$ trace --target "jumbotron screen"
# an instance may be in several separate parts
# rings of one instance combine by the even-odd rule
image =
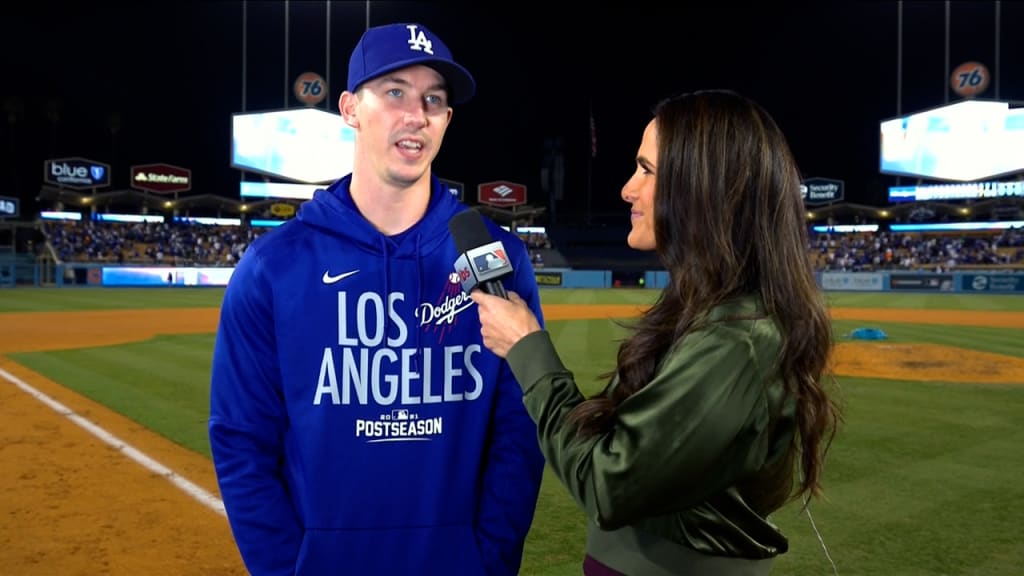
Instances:
[[[1011,108],[1008,102],[976,100],[968,100],[880,122],[880,173],[913,176],[937,180],[967,182],[992,178],[1024,171],[1024,108]]]
[[[276,177],[293,182],[312,184],[332,182],[352,171],[355,132],[337,114],[314,108],[304,108],[265,112],[234,114],[232,118],[232,138],[231,167]]]

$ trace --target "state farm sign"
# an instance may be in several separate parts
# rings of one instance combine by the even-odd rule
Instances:
[[[504,181],[496,181],[478,185],[478,203],[498,207],[505,207],[516,206],[526,204],[527,198],[525,185]]]
[[[187,191],[191,189],[191,170],[167,164],[132,165],[130,178],[131,186],[136,189],[162,194]]]

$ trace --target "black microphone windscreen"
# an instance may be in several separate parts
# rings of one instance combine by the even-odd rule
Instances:
[[[458,253],[464,253],[494,241],[493,237],[487,228],[480,213],[472,209],[468,209],[457,214],[449,220],[449,229],[454,241]]]

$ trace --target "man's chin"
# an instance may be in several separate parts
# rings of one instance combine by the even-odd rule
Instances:
[[[391,171],[390,178],[393,183],[401,187],[410,187],[425,180],[429,180],[430,172],[429,165],[425,168],[421,167],[411,168],[405,168]]]

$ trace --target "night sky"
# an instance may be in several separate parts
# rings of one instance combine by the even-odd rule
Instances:
[[[550,205],[539,180],[546,142],[562,141],[567,159],[566,192],[556,211],[561,221],[622,211],[619,189],[633,169],[633,159],[652,106],[663,96],[706,88],[732,88],[761,102],[785,130],[804,175],[844,180],[847,202],[886,205],[886,190],[897,178],[878,173],[878,121],[958,99],[949,88],[949,71],[963,61],[983,62],[995,77],[982,98],[1024,99],[1024,3],[1001,2],[997,73],[996,2],[951,2],[947,69],[946,2],[904,2],[902,82],[898,82],[897,2],[706,2],[671,3],[611,2],[572,9],[555,3],[425,2],[248,2],[244,77],[241,2],[17,2],[4,9],[2,44],[4,79],[0,92],[8,122],[0,123],[5,153],[0,161],[0,194],[22,198],[22,215],[34,214],[44,159],[78,155],[112,165],[114,188],[126,188],[132,164],[167,163],[192,169],[194,194],[211,193],[237,198],[240,172],[230,167],[230,114],[302,106],[292,97],[291,84],[302,71],[317,71],[332,83],[326,102],[334,113],[345,78],[349,51],[369,23],[420,22],[439,35],[476,78],[479,92],[471,103],[458,106],[434,169],[437,175],[466,183],[472,198],[478,183],[499,179],[526,183],[531,204]],[[598,155],[590,159],[589,111],[596,124]],[[12,124],[11,102],[23,103]]]

